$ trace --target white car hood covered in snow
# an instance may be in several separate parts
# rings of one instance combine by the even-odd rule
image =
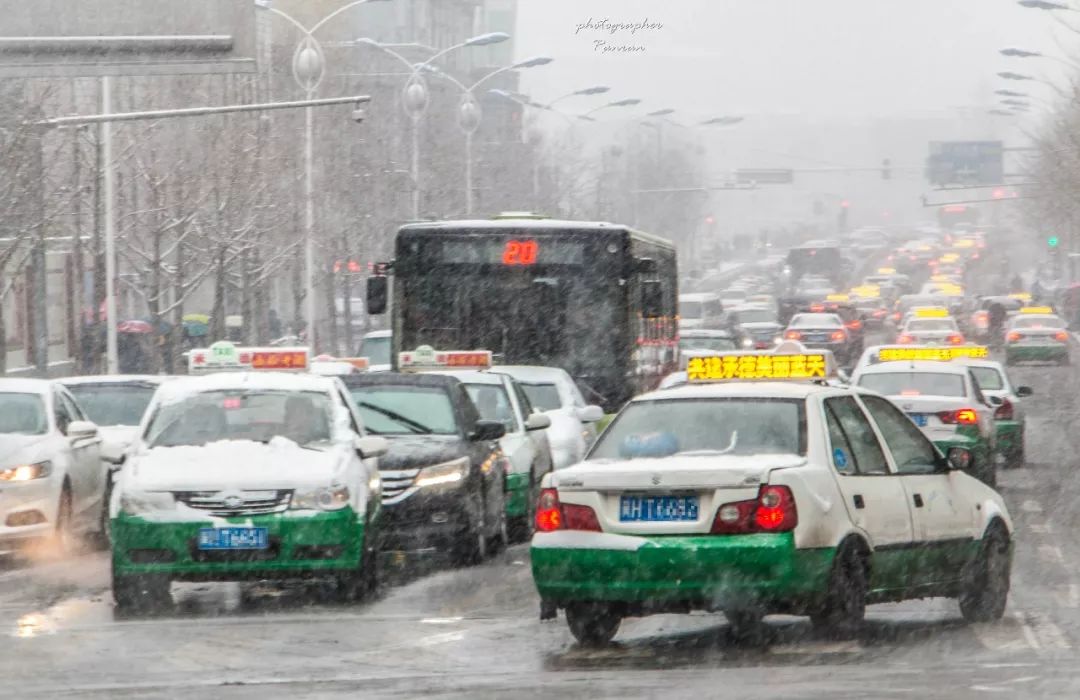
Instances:
[[[552,475],[553,485],[561,491],[606,491],[665,489],[705,489],[753,487],[766,482],[772,469],[797,467],[805,463],[805,458],[795,455],[774,454],[742,456],[726,455],[678,455],[661,458],[642,458],[631,460],[593,460],[580,463]]]
[[[284,438],[275,438],[266,444],[249,441],[219,441],[200,446],[160,447],[147,450],[135,456],[125,468],[129,475],[128,485],[142,491],[194,491],[262,489],[292,489],[306,487],[323,487],[345,480],[346,462],[338,446],[324,446],[318,449],[306,449]]]

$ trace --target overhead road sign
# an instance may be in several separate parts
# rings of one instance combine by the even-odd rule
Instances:
[[[762,185],[769,184],[782,185],[793,184],[794,180],[794,171],[791,169],[741,169],[735,171],[736,182],[740,184],[755,184]]]
[[[931,142],[929,146],[929,154],[926,165],[926,177],[930,183],[938,186],[959,185],[978,185],[993,186],[1004,181],[1004,150],[1002,141],[950,141],[948,142]]]

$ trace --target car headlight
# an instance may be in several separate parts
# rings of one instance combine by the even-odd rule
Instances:
[[[290,508],[296,510],[315,510],[334,511],[342,509],[349,505],[350,492],[347,486],[341,485],[307,491],[295,491],[290,504]]]
[[[172,511],[176,509],[176,502],[172,492],[152,492],[121,489],[119,497],[120,511],[132,515],[137,515],[149,512]]]
[[[746,337],[742,339],[741,343],[744,348],[751,348],[754,344],[753,338]]]
[[[423,468],[414,480],[414,485],[420,488],[443,485],[452,485],[462,482],[467,478],[469,469],[469,460],[466,456],[451,461]]]
[[[44,461],[39,463],[16,465],[0,470],[0,481],[13,482],[24,482],[44,478],[50,475],[52,471],[52,466],[50,461]]]

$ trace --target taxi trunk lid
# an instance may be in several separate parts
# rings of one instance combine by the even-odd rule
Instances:
[[[761,455],[745,456],[697,454],[691,453],[662,458],[623,460],[597,460],[584,462],[554,474],[554,485],[560,492],[589,491],[619,492],[628,491],[666,492],[671,490],[756,488],[767,481],[769,472],[774,469],[795,467],[805,463],[805,458],[794,455]]]

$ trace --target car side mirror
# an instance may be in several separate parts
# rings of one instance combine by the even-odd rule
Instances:
[[[529,415],[525,422],[525,429],[528,431],[542,430],[551,427],[551,417],[543,413],[534,413]]]
[[[645,318],[656,318],[663,315],[663,292],[660,280],[648,280],[643,282],[641,291],[642,297],[642,313]]]
[[[948,450],[946,457],[947,466],[951,470],[958,470],[963,471],[969,469],[973,463],[973,456],[971,452],[965,448],[953,447]]]
[[[1028,386],[1020,386],[1015,390],[1015,395],[1020,398],[1026,398],[1031,396],[1035,393],[1032,388]]]
[[[385,313],[387,309],[389,288],[388,283],[388,277],[384,276],[374,276],[368,278],[366,282],[367,308],[369,314],[381,314]]]
[[[389,448],[389,444],[385,437],[370,435],[355,438],[354,446],[361,458],[365,459],[381,457],[387,453]]]
[[[598,422],[604,418],[604,410],[599,405],[588,405],[588,406],[577,408],[576,413],[579,420],[584,423],[593,423]]]
[[[98,426],[90,421],[71,421],[68,425],[65,431],[65,435],[73,440],[94,438],[98,436]]]
[[[987,396],[986,398],[989,404],[994,407],[998,407],[1002,406],[1004,402],[1003,398],[996,396]]]
[[[498,440],[506,434],[506,427],[501,421],[489,421],[481,420],[476,422],[474,429],[469,436],[470,440],[475,441],[489,441]]]

